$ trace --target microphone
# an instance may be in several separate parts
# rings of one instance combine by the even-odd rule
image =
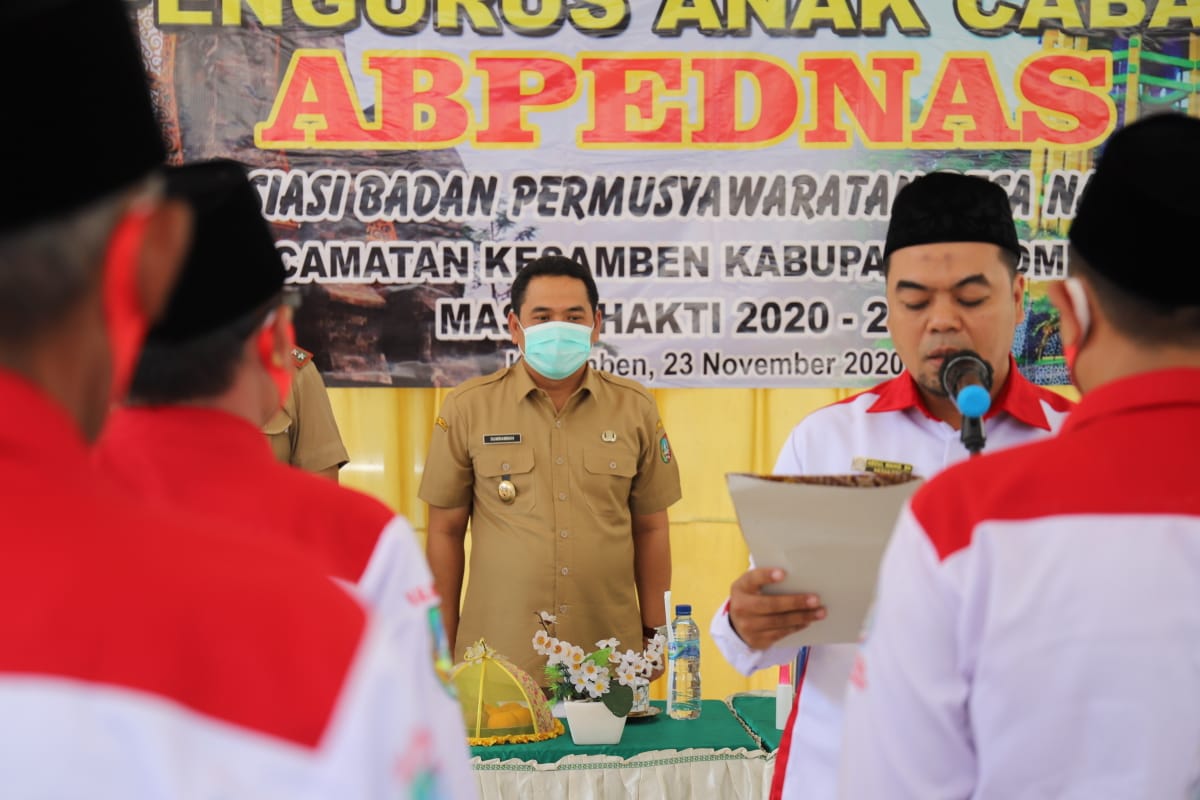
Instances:
[[[990,408],[990,391],[993,380],[993,371],[990,365],[975,352],[968,350],[959,350],[944,357],[939,377],[943,389],[954,402],[963,418],[960,434],[961,441],[972,455],[978,455],[986,441],[982,423],[982,418]]]

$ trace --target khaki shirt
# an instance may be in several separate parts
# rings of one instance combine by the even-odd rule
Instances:
[[[544,610],[557,616],[556,635],[590,652],[601,638],[617,637],[624,648],[641,649],[642,628],[635,583],[631,516],[662,511],[681,497],[678,468],[652,396],[637,383],[588,368],[582,385],[559,413],[519,362],[511,367],[464,383],[447,396],[435,426],[418,496],[430,505],[445,508],[471,507],[471,552],[470,577],[455,645],[456,658],[480,637],[543,684],[544,659],[533,651],[531,641],[538,628],[536,613]],[[500,483],[511,481],[517,493],[510,503],[500,499]]]
[[[348,455],[339,433],[324,383],[308,352],[294,347],[292,355],[296,368],[290,393],[283,408],[272,417],[263,427],[278,461],[312,472],[320,472],[329,468],[340,467],[349,461]]]

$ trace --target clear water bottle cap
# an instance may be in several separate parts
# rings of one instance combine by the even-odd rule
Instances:
[[[676,616],[690,616],[692,611],[691,604],[677,604],[675,607],[675,612]]]

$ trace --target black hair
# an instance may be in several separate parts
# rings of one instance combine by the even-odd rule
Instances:
[[[105,252],[114,227],[120,218],[127,195],[114,193],[73,214],[17,230],[0,232],[0,342],[11,344],[27,344],[54,328],[86,296],[100,285]]]
[[[143,348],[129,391],[130,400],[134,403],[148,405],[165,405],[219,396],[231,387],[247,340],[259,330],[270,312],[279,306],[280,298],[276,297],[226,325],[197,337],[179,343],[149,339]]]
[[[561,276],[574,278],[583,282],[586,288],[590,305],[593,311],[597,310],[599,301],[598,290],[593,277],[587,267],[569,258],[559,255],[545,255],[538,258],[519,271],[511,286],[510,297],[512,312],[519,316],[529,282],[535,277],[548,276]]]
[[[1068,250],[1072,274],[1085,278],[1092,289],[1104,315],[1119,333],[1139,345],[1148,346],[1176,344],[1186,347],[1200,347],[1200,305],[1185,306],[1165,305],[1129,292],[1091,266],[1083,255],[1073,246]]]

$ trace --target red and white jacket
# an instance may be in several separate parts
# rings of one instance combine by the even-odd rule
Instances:
[[[190,515],[195,522],[217,525],[236,523],[281,546],[297,548],[323,564],[329,575],[351,587],[394,630],[397,641],[409,654],[393,678],[425,686],[428,695],[414,709],[423,711],[430,737],[429,746],[443,757],[461,793],[475,794],[460,708],[435,670],[438,643],[444,641],[431,571],[408,522],[370,496],[277,461],[260,429],[227,412],[183,406],[125,408],[114,412],[93,452],[96,468],[141,498]]]
[[[781,451],[774,470],[776,474],[842,474],[862,471],[862,461],[873,460],[910,465],[914,474],[927,478],[970,456],[957,431],[928,412],[908,372],[870,389],[812,413],[796,426]],[[777,757],[773,796],[830,800],[835,797],[842,721],[842,700],[854,661],[855,644],[810,647],[793,710]],[[985,418],[986,453],[1050,435],[1059,428],[1072,405],[1068,399],[1026,381],[1010,359],[1009,376]],[[798,655],[795,649],[775,647],[757,652],[744,643],[730,626],[727,603],[713,616],[710,631],[717,645],[730,664],[746,676],[766,667],[792,662]]]
[[[323,478],[277,462],[260,430],[244,420],[222,411],[183,406],[127,407],[113,412],[92,454],[98,470],[143,500],[188,513],[196,520],[216,522],[232,520],[284,545],[297,546],[316,557],[332,576],[353,586],[369,605],[392,619],[414,614],[423,618],[438,602],[428,565],[409,524],[376,499]]]
[[[1086,395],[1057,437],[950,469],[920,489],[901,517],[882,564],[876,607],[849,690],[840,784],[842,796],[853,798],[1171,798],[1193,800],[1200,791],[1200,491],[1197,487],[1194,449],[1200,441],[1200,370],[1177,369],[1139,375],[1110,383]]]
[[[310,558],[230,524],[217,531],[191,525],[186,513],[165,513],[130,500],[92,470],[85,446],[70,418],[41,391],[21,378],[0,370],[0,398],[6,413],[0,424],[0,495],[4,506],[0,537],[0,702],[0,784],[6,797],[70,797],[377,798],[406,796],[423,788],[458,796],[457,764],[439,747],[428,714],[429,682],[395,680],[413,659],[391,626],[377,626],[353,597],[332,583]]]

